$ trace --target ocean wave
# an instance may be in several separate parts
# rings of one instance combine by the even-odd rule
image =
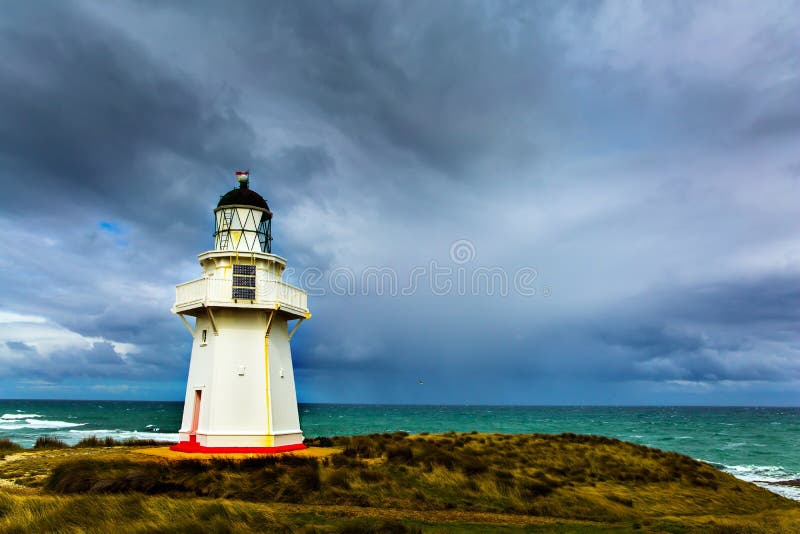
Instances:
[[[787,498],[800,501],[800,488],[791,486],[778,485],[774,483],[800,479],[800,473],[790,471],[781,466],[771,465],[728,465],[701,459],[697,459],[740,479],[757,485]]]
[[[32,418],[43,417],[38,414],[26,414],[22,413],[12,414],[7,413],[0,416],[0,420],[10,420],[27,419]]]
[[[87,423],[72,423],[64,421],[52,420],[26,419],[27,427],[35,429],[60,428],[67,428],[71,427],[82,426]]]
[[[743,480],[751,481],[760,480],[758,481],[774,482],[795,479],[799,477],[799,474],[791,472],[781,466],[767,465],[723,465],[722,469],[727,472]]]
[[[721,449],[725,450],[738,448],[747,446],[750,444],[746,442],[731,442],[733,443],[728,443],[722,446]]]
[[[779,485],[770,483],[787,481],[800,478],[800,473],[791,472],[781,466],[767,465],[729,465],[711,464],[742,480],[753,483],[788,498],[795,500],[800,500],[800,488],[789,486]]]
[[[789,499],[800,501],[800,488],[789,486],[773,484],[755,481],[754,483],[759,486],[778,494]]]
[[[72,423],[64,421],[52,420],[48,420],[28,418],[24,420],[24,422],[18,419],[14,420],[0,420],[0,430],[42,429],[54,429],[75,427],[84,425],[87,423]]]
[[[118,440],[137,439],[148,439],[158,441],[177,443],[179,440],[179,433],[160,433],[145,431],[131,431],[115,429],[99,429],[97,430],[69,430],[70,435],[75,435],[80,439],[86,437],[95,436],[99,438],[111,437]]]

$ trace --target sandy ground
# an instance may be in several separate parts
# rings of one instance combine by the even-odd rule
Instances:
[[[216,458],[225,458],[236,459],[260,457],[266,455],[252,454],[220,454],[188,453],[170,450],[169,447],[156,447],[154,448],[132,449],[131,452],[175,460],[207,459]],[[312,447],[302,450],[271,454],[281,456],[287,455],[294,456],[323,458],[342,453],[341,449],[333,448]]]

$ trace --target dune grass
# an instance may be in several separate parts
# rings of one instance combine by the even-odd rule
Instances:
[[[338,507],[316,507],[292,505],[254,503],[242,501],[143,495],[139,494],[115,495],[60,496],[46,495],[22,496],[5,493],[0,488],[0,534],[37,534],[43,532],[71,532],[104,533],[119,531],[136,534],[141,533],[274,533],[401,534],[462,532],[480,534],[488,532],[556,532],[582,534],[627,532],[624,527],[532,518],[517,522],[502,523],[502,517],[456,514],[421,517],[413,511]]]
[[[84,438],[72,446],[74,448],[89,448],[112,447],[143,447],[148,446],[150,447],[164,445],[166,442],[150,439],[144,439],[130,438],[123,440],[118,440],[111,437],[99,438],[95,435]],[[65,449],[71,447],[67,443],[52,436],[40,436],[36,441],[33,447],[34,450],[51,449]],[[5,437],[0,440],[0,454],[8,454],[25,450],[22,446]]]
[[[7,438],[2,438],[0,441],[0,461],[4,458],[6,454],[9,454],[21,451],[23,448],[18,444],[14,442]]]
[[[81,440],[72,447],[77,448],[87,448],[110,447],[126,446],[127,447],[160,446],[165,444],[164,442],[151,439],[146,439],[130,438],[123,440],[118,440],[111,437],[99,438],[96,436],[90,436]]]
[[[212,503],[223,506],[236,530],[247,531],[243,525],[276,520],[265,530],[298,529],[292,511],[270,516],[277,507],[302,507],[303,513],[320,515],[313,528],[338,528],[357,532],[380,528],[398,532],[435,529],[444,524],[468,531],[486,520],[495,527],[537,529],[541,520],[564,531],[626,531],[639,529],[672,532],[695,531],[790,532],[790,526],[800,522],[800,505],[687,457],[613,439],[570,434],[552,435],[447,434],[410,436],[404,433],[348,437],[318,438],[307,444],[338,447],[343,453],[323,459],[286,455],[241,459],[171,460],[134,453],[134,448],[49,450],[0,468],[0,478],[13,478],[13,473],[24,474],[17,482],[39,489],[40,506],[88,506],[86,499],[111,503],[148,502],[147,507],[188,508],[174,513],[192,521]],[[22,521],[27,500],[16,496],[11,515]],[[348,513],[371,517],[367,526],[342,522]],[[329,513],[333,508],[344,510],[342,517]],[[40,469],[38,476],[28,476],[33,469]],[[98,516],[96,526],[107,520]]]
[[[62,449],[70,447],[67,443],[56,438],[49,436],[40,436],[36,441],[33,447],[35,449]]]

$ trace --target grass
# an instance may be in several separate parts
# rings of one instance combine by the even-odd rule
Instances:
[[[411,436],[404,433],[309,439],[308,444],[338,447],[343,453],[322,459],[286,455],[248,458],[174,461],[134,453],[134,447],[95,448],[101,440],[70,449],[46,450],[12,462],[0,462],[0,477],[35,489],[36,496],[6,496],[12,500],[0,505],[0,533],[10,517],[25,525],[27,505],[44,507],[33,514],[41,519],[52,506],[67,508],[86,506],[89,514],[76,514],[80,529],[99,530],[106,521],[140,521],[136,518],[106,517],[124,503],[139,503],[148,511],[164,507],[177,517],[187,517],[182,530],[196,530],[194,520],[222,506],[200,531],[215,531],[212,526],[221,520],[235,531],[247,532],[253,522],[264,521],[270,531],[296,530],[303,525],[314,527],[307,532],[432,531],[441,528],[481,532],[489,525],[509,532],[542,528],[573,532],[589,531],[738,532],[789,532],[800,520],[800,505],[682,455],[607,438],[569,434],[553,435],[448,434]],[[149,525],[158,532],[163,526],[157,516]],[[93,512],[87,501],[107,511]],[[311,514],[306,522],[300,515]]]
[[[36,441],[33,448],[36,449],[61,449],[69,447],[66,443],[53,437],[49,436],[40,436]]]
[[[149,446],[151,447],[164,445],[164,442],[150,439],[143,439],[129,438],[125,440],[117,440],[111,437],[99,438],[96,436],[91,436],[83,439],[74,445],[75,448],[89,448],[108,447],[127,446],[134,447]]]
[[[118,440],[111,437],[99,438],[96,436],[91,436],[81,440],[72,447],[77,448],[87,448],[118,447],[122,446],[129,447],[159,446],[164,445],[164,442],[150,439],[141,439],[131,438],[124,440]],[[65,449],[70,447],[67,443],[51,436],[40,436],[36,441],[33,447],[34,450],[50,449]],[[0,441],[0,454],[7,454],[24,451],[23,447],[7,438],[2,438]]]
[[[508,524],[496,524],[497,518],[474,515],[438,515],[427,518],[419,518],[412,511],[334,507],[306,507],[295,505],[253,503],[233,500],[215,500],[134,494],[126,495],[95,495],[68,497],[47,495],[22,496],[5,493],[0,489],[0,534],[37,534],[41,532],[73,532],[104,533],[118,531],[123,527],[125,533],[225,533],[230,532],[253,533],[283,533],[296,532],[308,534],[332,533],[341,534],[365,534],[369,533],[400,534],[466,532],[476,533],[495,532],[562,532],[566,533],[625,532],[621,527],[535,519]]]
[[[4,439],[0,439],[0,461],[4,458],[6,454],[9,454],[21,451],[23,448],[19,445],[17,443],[13,442],[7,438],[2,438]]]

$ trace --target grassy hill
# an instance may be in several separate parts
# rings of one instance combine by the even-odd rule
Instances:
[[[323,458],[287,455],[241,459],[170,460],[137,453],[136,447],[127,446],[64,448],[28,452],[10,451],[0,465],[0,532],[79,531],[104,532],[125,525],[125,531],[142,532],[419,532],[542,532],[798,532],[800,505],[685,456],[603,437],[573,435],[530,435],[468,434],[412,435],[398,433],[353,437],[318,438],[309,445],[335,448],[342,452]]]

